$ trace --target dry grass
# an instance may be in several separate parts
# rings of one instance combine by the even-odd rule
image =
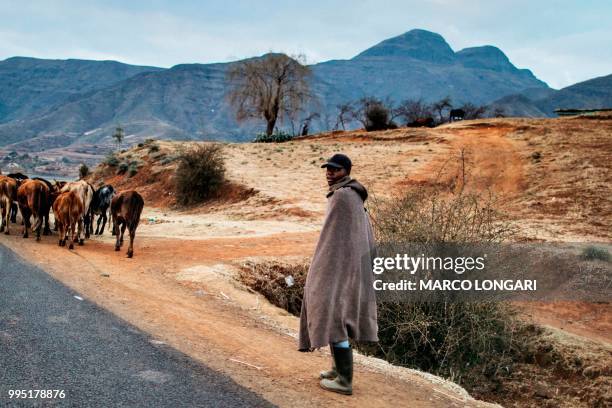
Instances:
[[[249,262],[241,268],[238,278],[241,282],[253,290],[261,294],[273,304],[283,309],[296,316],[300,315],[301,308],[305,283],[309,265],[305,263],[299,264],[285,264],[277,262],[269,262],[259,263]]]

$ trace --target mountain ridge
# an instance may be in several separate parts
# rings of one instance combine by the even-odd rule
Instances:
[[[235,62],[204,64],[178,64],[170,68],[132,66],[115,61],[63,60],[28,59],[30,63],[37,61],[41,66],[29,70],[33,78],[18,77],[18,86],[5,77],[17,74],[1,70],[8,60],[0,61],[0,146],[11,145],[16,148],[32,150],[37,146],[49,148],[80,144],[110,144],[113,128],[120,124],[125,128],[129,144],[150,137],[177,139],[248,141],[263,127],[261,121],[237,123],[225,96],[227,86],[225,72]],[[314,130],[333,127],[336,105],[368,96],[391,99],[397,101],[410,98],[431,102],[449,95],[455,104],[469,103],[480,104],[498,103],[501,99],[524,93],[549,95],[553,91],[529,70],[515,67],[501,49],[490,45],[470,47],[455,52],[439,34],[417,29],[380,42],[347,60],[331,60],[312,65],[312,88],[318,99],[318,106],[321,116],[310,128]],[[11,90],[22,90],[22,99],[10,97]],[[48,78],[43,77],[46,71],[52,72]],[[28,92],[35,84],[37,92]],[[64,86],[57,86],[68,76]],[[532,102],[520,100],[525,106]],[[62,64],[69,69],[62,72]],[[24,107],[17,106],[24,100]]]

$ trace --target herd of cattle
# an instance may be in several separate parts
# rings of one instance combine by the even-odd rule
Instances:
[[[96,215],[98,217],[95,235],[102,235],[108,219],[109,208],[112,222],[112,232],[116,237],[115,251],[119,251],[122,244],[125,230],[127,227],[130,240],[127,254],[130,259],[133,255],[133,243],[144,204],[143,198],[135,191],[126,191],[117,194],[112,186],[105,185],[96,190],[92,185],[83,180],[72,182],[50,181],[37,177],[31,178],[20,173],[0,175],[0,205],[2,217],[0,232],[4,231],[8,236],[10,223],[17,223],[17,209],[21,214],[23,229],[23,237],[27,239],[30,228],[36,236],[36,240],[40,242],[40,235],[52,235],[49,223],[49,213],[53,210],[55,221],[54,229],[59,232],[59,245],[64,247],[68,241],[69,249],[74,249],[73,243],[83,244],[94,232],[93,228]],[[33,216],[34,224],[30,224]]]

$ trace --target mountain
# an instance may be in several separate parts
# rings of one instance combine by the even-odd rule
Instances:
[[[422,61],[426,61],[436,63],[452,63],[455,57],[454,52],[441,35],[424,30],[415,29],[398,36],[383,41],[357,55],[354,59],[360,59],[376,57],[389,58],[389,57],[412,58]]]
[[[47,112],[57,105],[67,101],[71,96],[83,94],[93,90],[100,89],[119,82],[142,72],[157,71],[161,68],[136,66],[110,61],[94,61],[70,59],[66,60],[49,60],[21,57],[13,57],[0,62],[0,123],[27,118],[32,115]]]
[[[384,41],[368,49],[349,60],[336,60],[324,62],[313,66],[315,77],[320,81],[330,85],[328,92],[324,92],[328,106],[334,106],[339,103],[365,96],[388,97],[397,100],[422,98],[426,101],[438,100],[449,95],[455,104],[470,102],[476,104],[487,103],[506,95],[530,88],[548,88],[546,84],[535,77],[529,70],[518,69],[512,65],[502,51],[495,47],[489,46],[468,48],[455,53],[440,35],[423,30],[412,30],[404,34]]]
[[[494,107],[503,109],[506,115],[514,116],[540,117],[545,116],[552,117],[556,116],[554,109],[595,109],[612,107],[612,74],[592,79],[569,86],[560,90],[553,90],[529,89],[517,94],[505,96],[493,102]]]
[[[131,66],[109,61],[47,61],[16,58],[0,62],[0,122],[0,144],[26,149],[58,147],[82,143],[92,144],[109,143],[113,128],[120,124],[125,128],[129,142],[149,137],[159,137],[175,139],[214,139],[240,141],[249,140],[263,127],[262,121],[237,124],[225,98],[226,83],[225,74],[232,63],[206,64],[183,64],[167,69]],[[322,113],[320,123],[313,123],[312,130],[327,128],[334,115],[337,104],[368,96],[391,99],[397,101],[409,98],[420,98],[430,102],[450,95],[455,105],[469,102],[477,104],[487,103],[531,89],[547,91],[551,89],[528,70],[516,68],[499,48],[491,46],[473,47],[454,52],[441,35],[423,30],[412,30],[399,36],[385,40],[347,60],[333,60],[312,65],[312,87],[318,98],[317,110]],[[30,63],[34,68],[22,69]]]

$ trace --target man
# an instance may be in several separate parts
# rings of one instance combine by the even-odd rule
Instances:
[[[364,204],[368,195],[366,189],[358,182],[350,177],[352,162],[346,155],[336,154],[320,167],[326,168],[326,176],[329,187],[327,214],[306,280],[300,320],[299,351],[311,351],[329,344],[333,360],[332,370],[320,373],[321,387],[327,390],[348,395],[352,394],[353,361],[351,348],[348,339],[370,342],[378,341],[377,331],[376,301],[373,286],[372,259],[374,246],[372,230]]]

